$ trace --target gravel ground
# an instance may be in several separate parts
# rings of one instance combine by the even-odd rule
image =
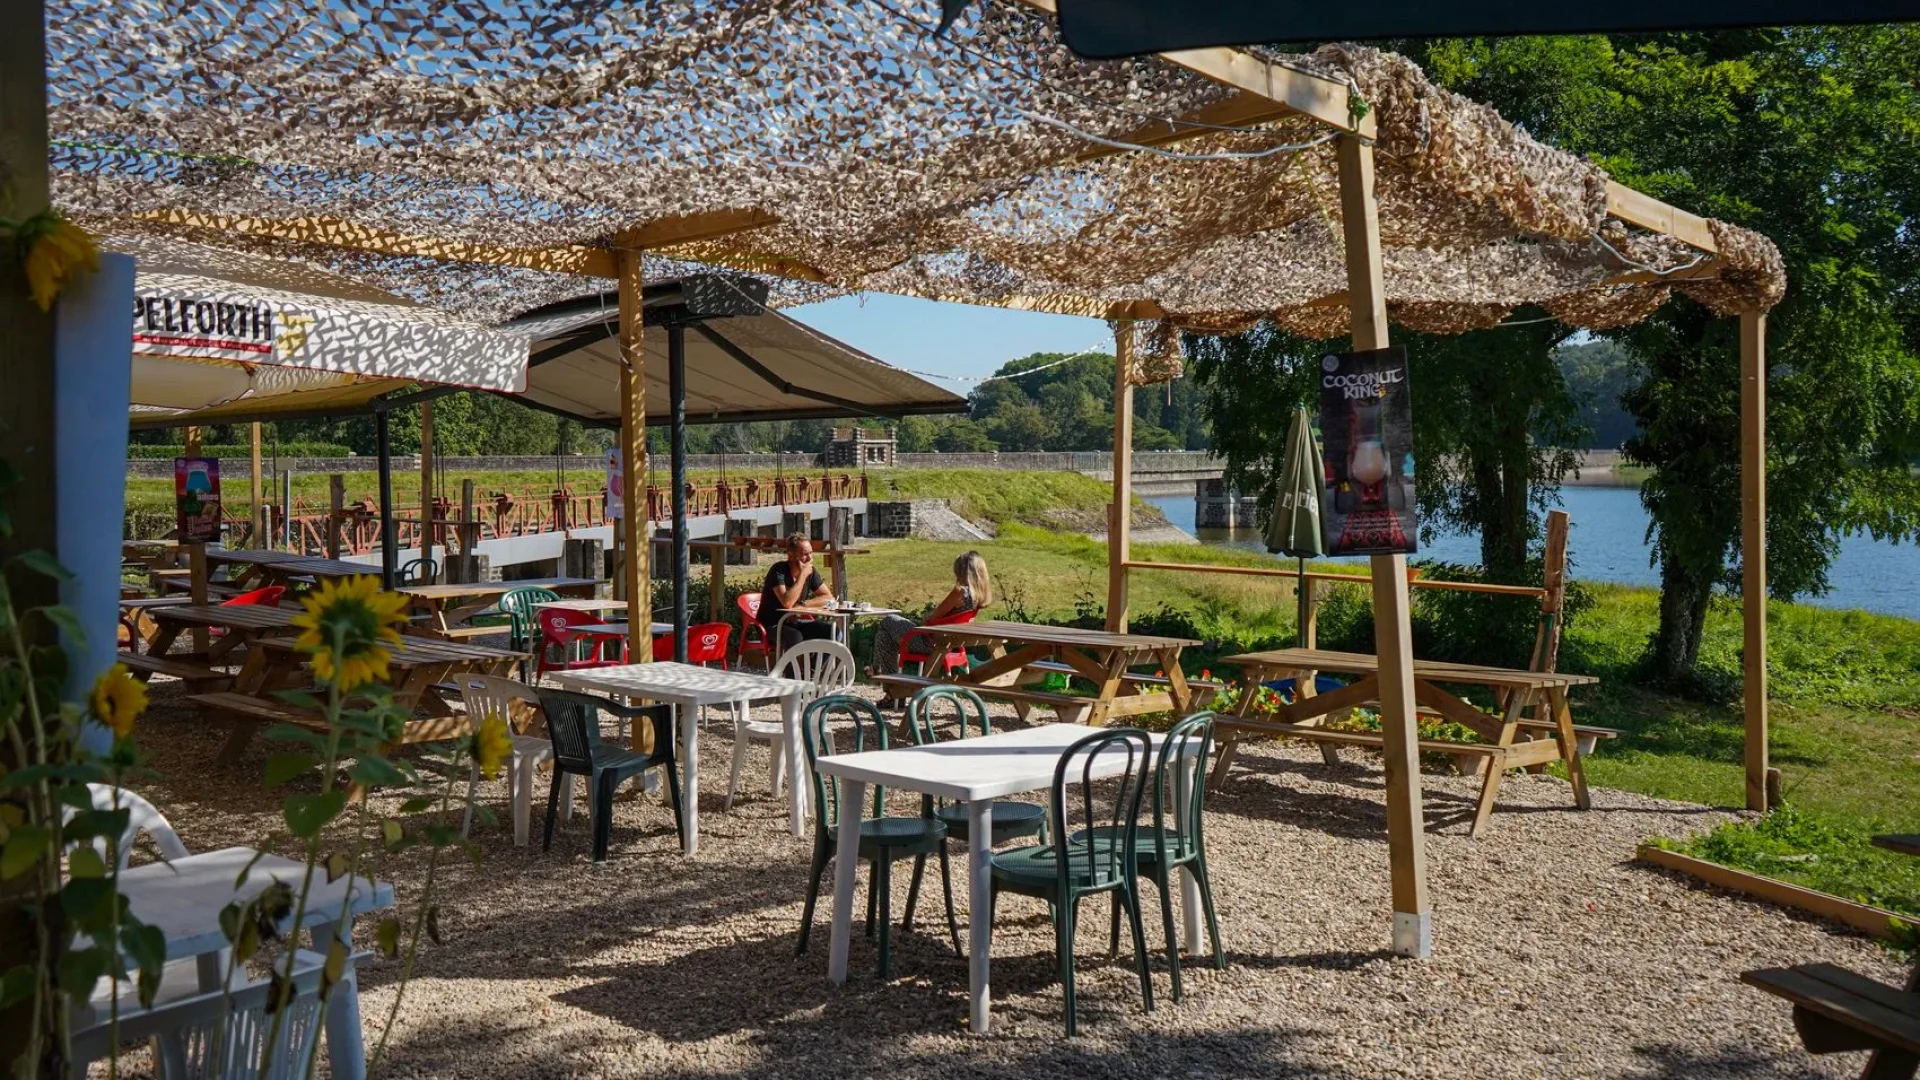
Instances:
[[[1005,897],[995,931],[993,1035],[966,1033],[967,969],[948,949],[937,905],[922,904],[922,926],[895,936],[895,979],[877,981],[873,943],[855,936],[850,983],[837,989],[825,981],[828,899],[823,899],[809,953],[794,954],[810,842],[791,838],[757,746],[743,803],[721,811],[731,744],[718,728],[703,743],[702,852],[690,861],[677,853],[669,810],[653,796],[618,803],[611,861],[591,865],[586,817],[561,826],[552,849],[512,846],[502,782],[481,788],[503,821],[475,832],[485,863],[443,865],[438,889],[444,945],[424,949],[396,1018],[381,1073],[422,1077],[617,1076],[750,1078],[959,1076],[1780,1077],[1853,1075],[1860,1055],[1811,1059],[1797,1048],[1786,1005],[1736,982],[1742,969],[1822,959],[1898,982],[1901,966],[1870,940],[1627,862],[1641,838],[1705,828],[1726,816],[1703,807],[1596,789],[1591,813],[1573,811],[1567,785],[1545,776],[1509,778],[1487,836],[1467,839],[1474,780],[1427,776],[1429,880],[1433,895],[1435,958],[1418,962],[1387,956],[1389,904],[1380,772],[1362,762],[1328,768],[1313,749],[1266,744],[1242,753],[1234,778],[1208,805],[1208,844],[1229,966],[1223,972],[1189,961],[1184,1003],[1172,1003],[1163,958],[1155,967],[1158,1011],[1144,1014],[1130,967],[1106,958],[1104,906],[1092,909],[1077,947],[1082,1037],[1066,1041],[1044,906]],[[258,841],[278,822],[277,796],[259,788],[264,746],[231,771],[211,764],[225,734],[178,704],[178,687],[159,684],[141,735],[158,775],[137,785],[170,816],[191,850]],[[397,993],[399,963],[379,958],[361,970],[369,1045],[380,1038]],[[425,861],[414,852],[386,870],[412,911]],[[1160,914],[1151,896],[1145,910],[1150,946]],[[896,874],[896,913],[903,908],[906,874]]]

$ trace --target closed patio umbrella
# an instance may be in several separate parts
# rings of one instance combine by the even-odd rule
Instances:
[[[1304,648],[1308,609],[1308,584],[1304,577],[1306,558],[1323,555],[1320,500],[1324,481],[1324,470],[1321,452],[1312,432],[1307,410],[1298,407],[1290,425],[1284,450],[1276,503],[1267,523],[1264,539],[1270,553],[1291,555],[1299,561],[1297,645]]]

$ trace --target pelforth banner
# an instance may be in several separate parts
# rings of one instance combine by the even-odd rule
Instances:
[[[1415,466],[1407,360],[1403,347],[1327,356],[1322,358],[1321,415],[1326,479],[1321,519],[1326,553],[1332,555],[1416,553],[1418,527],[1415,496]]]

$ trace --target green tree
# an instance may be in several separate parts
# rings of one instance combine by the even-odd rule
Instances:
[[[898,453],[924,453],[933,452],[935,439],[938,433],[938,425],[934,419],[926,416],[904,416],[895,428]]]
[[[1529,322],[1523,314],[1517,325],[1455,336],[1398,332],[1393,339],[1409,351],[1418,502],[1425,533],[1458,528],[1480,534],[1482,563],[1495,580],[1523,581],[1529,548],[1538,531],[1539,514],[1555,499],[1560,479],[1573,461],[1569,449],[1582,433],[1552,350],[1569,332],[1554,322]],[[1268,493],[1279,472],[1287,423],[1296,406],[1318,411],[1320,357],[1351,348],[1346,339],[1318,343],[1265,324],[1237,337],[1192,339],[1188,346],[1214,436],[1214,447],[1227,461],[1227,480],[1242,490]]]
[[[1905,25],[1677,34],[1638,38],[1591,37],[1434,43],[1423,59],[1446,85],[1486,101],[1567,150],[1594,155],[1616,178],[1675,204],[1755,229],[1778,243],[1789,273],[1789,292],[1769,318],[1769,586],[1779,598],[1823,591],[1840,536],[1855,532],[1908,540],[1920,533],[1920,489],[1909,466],[1920,446],[1920,252],[1912,222],[1920,197],[1920,31]],[[1653,519],[1651,546],[1663,578],[1660,623],[1647,654],[1655,677],[1683,685],[1694,677],[1707,605],[1716,586],[1738,589],[1738,346],[1730,323],[1681,298],[1645,322],[1613,335],[1645,366],[1645,378],[1623,398],[1639,427],[1626,452],[1654,469],[1641,494]]]
[[[1009,402],[996,411],[984,425],[990,436],[1001,449],[1009,451],[1043,451],[1055,438],[1055,428],[1039,405],[1023,399]]]
[[[954,418],[942,426],[936,440],[936,450],[947,453],[974,453],[994,451],[998,448],[983,425],[966,418]]]

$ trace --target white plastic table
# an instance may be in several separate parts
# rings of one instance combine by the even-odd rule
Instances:
[[[988,1032],[990,1006],[990,869],[992,806],[995,799],[1051,787],[1061,758],[1072,745],[1097,732],[1080,724],[1050,724],[1027,729],[928,745],[821,757],[815,771],[838,778],[838,821],[860,819],[869,783],[966,803],[968,810],[970,915],[969,919],[970,1023],[974,1033]],[[858,856],[859,829],[842,827],[838,833],[828,978],[837,985],[846,981]],[[1187,946],[1194,949],[1200,937],[1198,884],[1190,873],[1182,871],[1181,903]],[[1124,754],[1104,754],[1094,760],[1093,776],[1110,776],[1124,769]],[[1186,804],[1184,787],[1194,781],[1187,770],[1175,770],[1181,787],[1174,799],[1176,815]],[[1156,749],[1163,737],[1152,735]]]
[[[804,836],[807,813],[806,772],[800,744],[799,725],[802,693],[812,690],[810,682],[664,661],[651,663],[547,673],[550,680],[565,689],[665,703],[674,706],[680,734],[682,805],[685,822],[685,854],[695,854],[698,842],[698,743],[700,707],[711,705],[748,707],[752,702],[777,700],[781,703],[786,746],[790,822],[794,837]]]
[[[230,945],[219,924],[220,911],[230,902],[250,900],[275,880],[287,882],[298,898],[306,865],[276,855],[260,855],[252,848],[232,847],[131,868],[119,875],[119,890],[127,897],[131,913],[143,923],[159,928],[165,937],[167,961],[198,957],[201,990],[220,990],[226,973],[219,970],[216,954]],[[336,937],[346,944],[351,955],[353,917],[395,905],[393,886],[361,877],[328,881],[324,867],[315,869],[301,926],[285,928],[288,933],[309,929],[315,951],[325,954]],[[357,1080],[367,1073],[358,998],[340,993],[327,1005],[326,1030],[331,1074],[342,1080]],[[252,862],[245,884],[236,886],[238,874]]]
[[[904,613],[897,609],[871,606],[851,605],[836,602],[832,607],[806,607],[783,609],[775,628],[775,643],[778,647],[781,631],[790,619],[813,618],[827,619],[832,622],[832,639],[845,645],[849,640],[851,623],[857,618],[885,616]]]

